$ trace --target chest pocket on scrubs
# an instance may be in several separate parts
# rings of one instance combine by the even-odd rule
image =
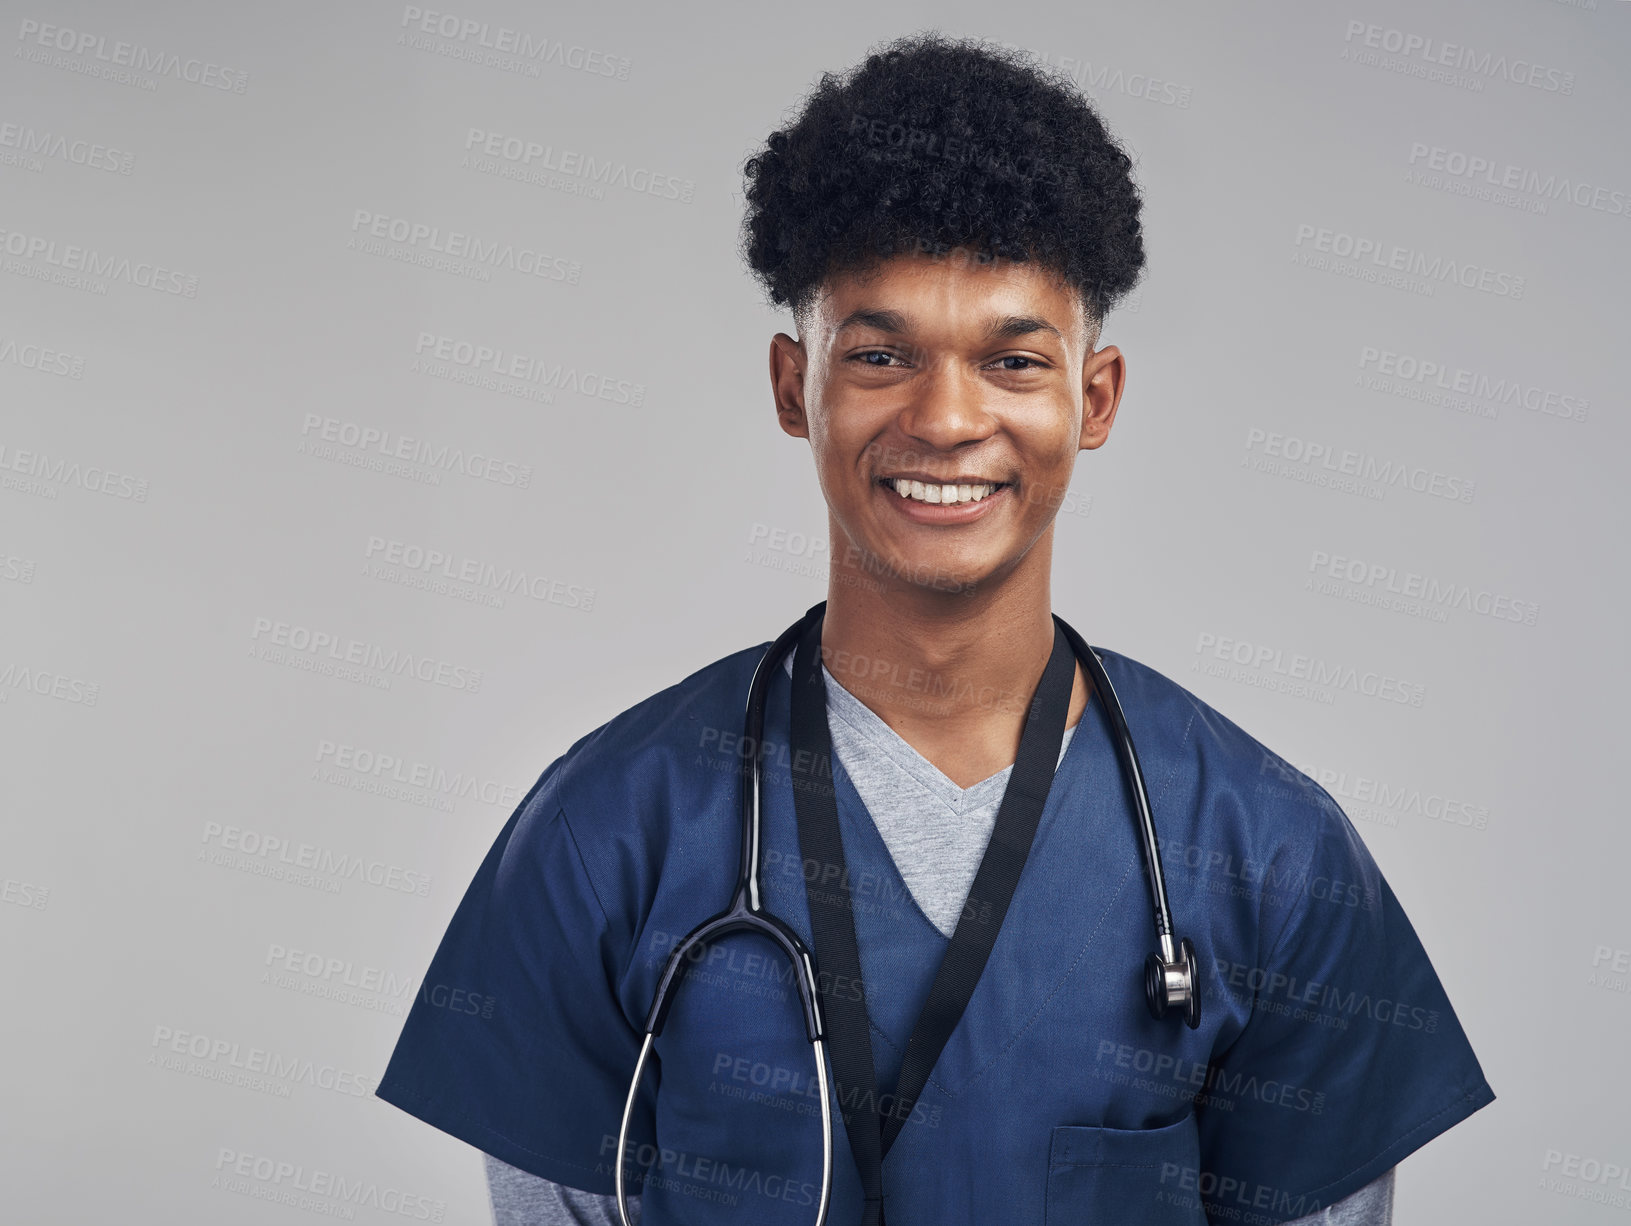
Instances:
[[[1201,1205],[1198,1132],[1192,1112],[1176,1122],[1159,1128],[1129,1130],[1084,1126],[1057,1126],[1052,1129],[1045,1211],[1046,1226],[1094,1226],[1099,1223],[1114,1223],[1118,1226],[1205,1226],[1206,1219]]]

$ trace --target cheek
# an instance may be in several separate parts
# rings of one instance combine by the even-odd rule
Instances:
[[[1060,444],[1055,450],[1033,452],[1027,459],[1027,470],[1031,478],[1029,496],[1024,499],[1024,513],[1029,517],[1039,518],[1053,513],[1060,505],[1072,481],[1078,452],[1074,445],[1078,435],[1059,435]]]
[[[810,440],[818,470],[825,476],[830,476],[836,481],[849,481],[866,470],[873,454],[869,449],[869,439],[875,437],[875,432],[868,433],[865,423],[846,417],[825,416],[811,421]]]
[[[843,439],[847,417],[843,412],[834,412],[835,407],[827,398],[807,398],[807,421],[810,443],[815,450],[818,461],[825,463],[833,452],[839,448]]]
[[[1080,430],[1072,430],[1067,423],[1050,423],[1026,434],[1024,444],[1023,463],[1037,481],[1068,480],[1079,452]]]

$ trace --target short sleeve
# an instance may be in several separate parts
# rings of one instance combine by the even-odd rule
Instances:
[[[517,1169],[490,1155],[484,1155],[494,1226],[622,1226],[615,1195],[596,1194],[568,1188]],[[626,1197],[631,1221],[639,1223],[642,1202],[638,1194]],[[1371,1226],[1357,1220],[1352,1226]]]
[[[643,1034],[624,1013],[616,995],[620,954],[629,944],[617,936],[595,891],[551,780],[559,760],[536,783],[499,834],[467,889],[424,976],[375,1095],[512,1166],[566,1186],[603,1194],[613,1193],[617,1133]],[[649,1141],[654,1075],[648,1072],[631,1128],[632,1141]]]
[[[1309,861],[1301,873],[1267,874],[1258,884],[1268,909],[1290,914],[1259,965],[1214,954],[1207,994],[1226,1007],[1251,1011],[1245,1025],[1227,1049],[1214,1053],[1197,1109],[1202,1165],[1195,1188],[1213,1219],[1278,1223],[1312,1214],[1358,1190],[1495,1097],[1413,926],[1352,825],[1333,800],[1309,781],[1320,801],[1309,819],[1319,823]]]

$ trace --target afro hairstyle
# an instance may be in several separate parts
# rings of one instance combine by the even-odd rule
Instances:
[[[1080,294],[1089,328],[1096,333],[1108,311],[1135,285],[1144,265],[1139,193],[1130,175],[1131,161],[1069,76],[1042,67],[1027,54],[979,39],[948,39],[933,30],[902,37],[875,48],[843,77],[824,72],[792,124],[774,132],[743,165],[746,204],[739,249],[773,305],[790,307],[802,333],[823,282],[838,271],[864,273],[895,254],[964,250],[988,259],[1036,260]]]

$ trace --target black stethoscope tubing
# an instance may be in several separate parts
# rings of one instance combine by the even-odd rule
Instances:
[[[628,1092],[619,1132],[616,1189],[622,1226],[630,1226],[626,1203],[624,1164],[628,1130],[644,1069],[656,1038],[663,1028],[691,951],[727,935],[740,932],[760,934],[779,947],[795,968],[806,1031],[816,1062],[823,1117],[823,1179],[815,1226],[825,1223],[831,1195],[833,1131],[826,1071],[825,1037],[814,959],[801,937],[784,921],[763,907],[759,870],[762,835],[763,735],[768,688],[776,666],[794,645],[812,619],[824,612],[826,601],[816,604],[776,639],[758,663],[750,683],[745,715],[744,752],[740,758],[742,816],[739,869],[730,906],[700,924],[670,951],[645,1022],[644,1039]],[[1153,816],[1140,764],[1121,704],[1096,652],[1067,623],[1053,615],[1088,674],[1109,718],[1118,756],[1134,800],[1160,951],[1147,956],[1145,967],[1146,1002],[1157,1021],[1179,1007],[1189,1028],[1199,1027],[1200,1003],[1195,955],[1189,940],[1175,941]]]

